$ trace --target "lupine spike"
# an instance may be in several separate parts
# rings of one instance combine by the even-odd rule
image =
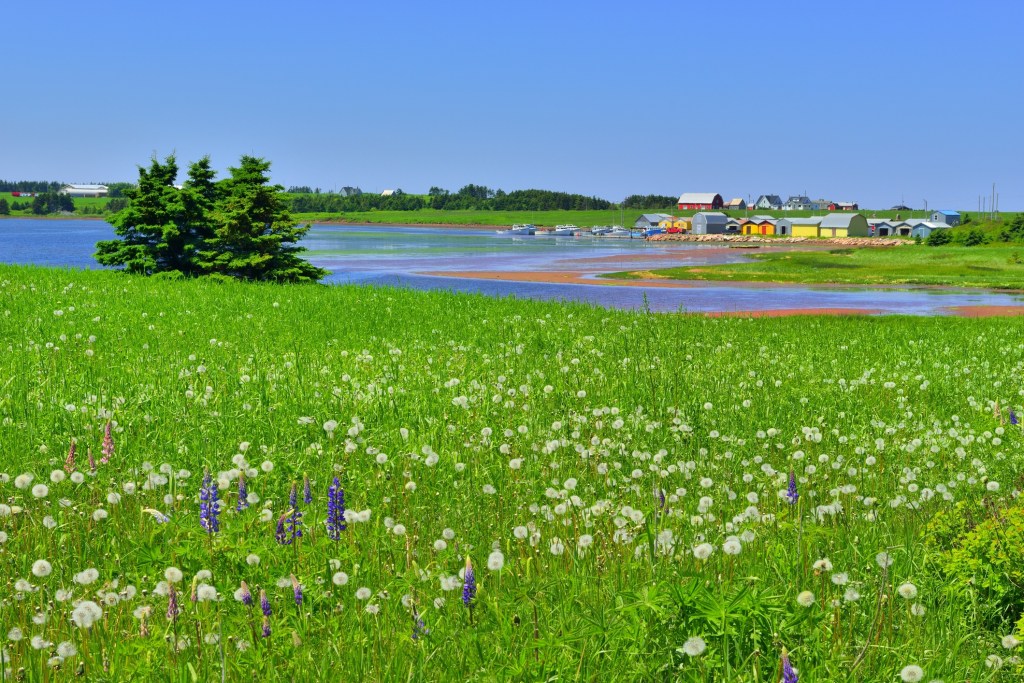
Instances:
[[[211,534],[219,531],[219,522],[218,517],[220,512],[218,499],[219,493],[216,482],[214,482],[212,476],[208,470],[205,473],[202,485],[200,491],[200,525],[206,532]]]
[[[313,499],[311,488],[311,483],[308,475],[304,474],[303,479],[304,477],[304,503],[308,505],[312,503]]]
[[[172,622],[176,620],[180,612],[178,604],[177,591],[172,583],[168,583],[168,599],[167,618]]]
[[[241,600],[244,605],[251,608],[254,604],[253,596],[251,591],[245,580],[241,580]]]
[[[470,557],[467,555],[464,577],[464,582],[462,600],[467,607],[471,607],[476,595],[477,587],[475,576]]]
[[[101,464],[108,464],[110,459],[114,453],[114,443],[112,437],[112,423],[108,421],[105,427],[104,435],[101,452],[102,451]]]
[[[1009,421],[1011,425],[1018,425],[1018,418],[1014,410],[1010,408],[1009,413]]]
[[[268,598],[264,589],[260,589],[260,607],[264,617],[268,617],[272,615],[272,611],[270,603]]]
[[[72,438],[70,445],[68,454],[64,465],[64,469],[68,474],[72,473],[75,469],[76,445],[76,441]]]
[[[262,623],[262,638],[269,638],[271,635],[271,629],[269,619],[267,616],[264,616]]]
[[[328,508],[326,524],[329,538],[336,541],[340,540],[341,532],[346,530],[345,513],[344,492],[338,477],[334,477],[333,482],[328,491]]]
[[[294,600],[296,604],[296,606],[301,607],[303,600],[303,593],[301,584],[293,574],[290,578],[292,583]]]
[[[789,659],[787,650],[783,648],[781,653],[783,678],[782,679],[782,683],[798,683],[798,675],[794,670]]]
[[[791,468],[789,475],[789,481],[788,490],[785,496],[788,498],[791,505],[795,505],[798,501],[799,497],[795,475]]]
[[[87,459],[89,467],[91,473],[95,474],[96,470],[96,463],[90,446],[87,450]]]
[[[249,504],[247,500],[248,494],[246,481],[244,472],[239,473],[238,486],[238,499],[236,507],[237,512],[241,512],[249,507]]]

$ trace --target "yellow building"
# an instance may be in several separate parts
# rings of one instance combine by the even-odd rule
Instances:
[[[658,227],[666,231],[673,227],[674,223],[680,219],[673,216],[667,216],[658,223]]]
[[[770,216],[756,215],[741,221],[741,234],[746,235],[767,236],[776,234],[776,226],[777,220]]]
[[[675,220],[672,227],[681,231],[687,233],[691,232],[692,228],[692,217],[680,217]]]
[[[796,218],[786,219],[789,234],[794,237],[808,237],[815,238],[819,236],[820,226],[823,217],[810,217]]]

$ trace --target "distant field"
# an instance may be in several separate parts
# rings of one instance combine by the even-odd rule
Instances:
[[[95,198],[91,197],[85,198],[77,197],[73,198],[76,212],[85,215],[93,215],[103,213],[105,207],[111,198],[105,197]],[[19,196],[14,196],[9,192],[4,193],[0,193],[0,198],[6,199],[9,205],[15,202],[26,204],[30,207],[35,198],[31,197]],[[32,216],[31,208],[27,208],[19,211],[11,211],[11,216]]]
[[[1011,289],[1024,289],[1024,248],[1020,245],[993,244],[973,247],[936,247],[909,245],[893,248],[839,249],[821,252],[767,252],[751,254],[755,260],[749,263],[613,273],[604,277],[623,279],[664,278],[683,280],[696,280],[840,284],[935,285]]]

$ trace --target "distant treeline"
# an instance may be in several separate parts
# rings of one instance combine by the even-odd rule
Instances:
[[[529,211],[574,210],[599,210],[613,208],[613,203],[597,197],[543,190],[519,190],[508,192],[470,184],[453,193],[438,187],[432,187],[426,197],[407,194],[398,189],[391,195],[364,194],[349,196],[334,194],[299,194],[292,197],[291,210],[297,213],[320,212],[354,212],[375,210],[410,211],[428,208],[442,210]]]
[[[663,207],[664,208],[673,208],[677,206],[678,198],[673,196],[651,195],[632,195],[623,200],[622,208],[638,208],[642,209]]]
[[[23,192],[40,193],[60,190],[63,183],[55,181],[14,181],[0,180],[0,192]]]

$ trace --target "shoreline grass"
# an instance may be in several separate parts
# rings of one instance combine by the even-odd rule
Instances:
[[[1024,245],[989,244],[976,247],[904,245],[896,249],[856,248],[841,248],[825,251],[795,251],[754,253],[750,263],[627,271],[604,274],[604,278],[619,279],[660,278],[678,280],[696,280],[817,284],[882,285],[921,285],[1020,290],[1024,288]]]

